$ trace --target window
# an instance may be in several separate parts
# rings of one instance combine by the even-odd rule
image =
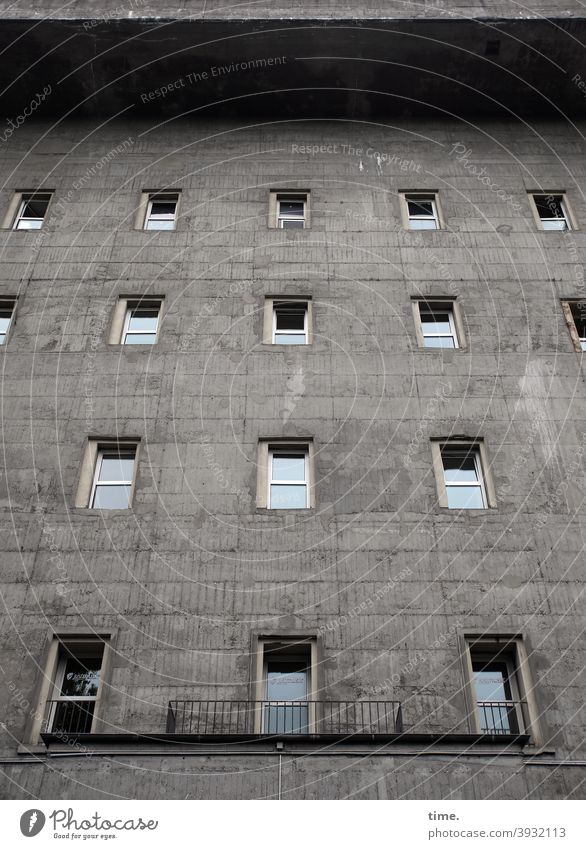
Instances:
[[[16,304],[16,300],[14,298],[10,299],[0,299],[0,345],[5,345],[13,318]]]
[[[151,345],[156,344],[161,302],[139,301],[137,302],[128,302],[122,336],[122,345]]]
[[[20,202],[14,223],[14,229],[21,230],[40,229],[43,224],[51,197],[51,193],[41,193],[37,194],[22,194]]]
[[[83,641],[59,642],[56,671],[52,692],[46,706],[45,730],[50,733],[90,733],[93,727],[96,703],[98,696],[104,651],[104,643],[98,639]]]
[[[179,194],[162,194],[148,194],[146,213],[144,223],[144,230],[174,230],[176,225],[176,220],[179,198]]]
[[[552,230],[561,231],[572,229],[570,221],[569,209],[564,193],[557,194],[530,194],[539,225],[543,230],[552,231]]]
[[[115,447],[100,447],[98,451],[95,472],[90,501],[90,507],[96,509],[126,509],[130,506],[135,464],[136,447],[121,448]]]
[[[481,470],[479,452],[474,446],[469,449],[461,448],[443,447],[442,452],[442,459],[448,504],[451,509],[483,509],[487,506]]]
[[[464,339],[462,322],[457,303],[453,298],[440,301],[432,301],[425,299],[414,299],[415,315],[415,320],[418,342],[421,347],[432,348],[441,348],[456,349],[462,347],[462,340]]]
[[[312,343],[312,301],[310,297],[285,296],[281,297],[269,297],[265,298],[263,325],[263,343],[274,345],[308,345]]]
[[[440,229],[440,220],[438,198],[436,193],[404,193],[401,195],[403,204],[404,215],[406,227],[413,230],[419,230]]]
[[[485,449],[483,441],[453,438],[448,440],[432,440],[432,447],[434,466],[438,488],[439,506],[451,509],[464,509],[468,510],[481,509],[497,506],[491,478],[488,472]]]
[[[259,444],[259,455],[257,488],[257,506],[270,509],[303,509],[315,506],[314,492],[312,484],[313,444],[311,440],[281,440],[275,441],[261,440]]]
[[[257,692],[259,696],[257,702],[260,714],[257,718],[260,733],[269,734],[304,734],[311,733],[315,724],[314,708],[312,694],[315,689],[315,640],[304,638],[285,640],[274,638],[259,640],[258,663]]]
[[[308,449],[295,450],[281,449],[269,449],[269,508],[274,509],[300,509],[308,507]]]
[[[269,198],[269,227],[284,229],[304,229],[309,227],[309,192],[291,191],[279,191],[271,190]]]
[[[303,345],[308,343],[308,311],[307,304],[301,301],[281,302],[275,301],[273,307],[273,344]]]
[[[531,718],[537,716],[530,680],[527,658],[521,637],[486,637],[466,638],[466,649],[476,730],[483,734],[500,736],[504,735],[537,734],[537,722]]]
[[[576,301],[562,301],[562,306],[570,334],[575,350],[580,351],[586,351],[586,301],[574,300]]]

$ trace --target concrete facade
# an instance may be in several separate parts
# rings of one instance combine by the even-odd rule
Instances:
[[[2,798],[276,798],[280,760],[283,798],[582,798],[585,777],[583,603],[585,386],[583,360],[572,344],[560,300],[585,298],[586,122],[399,118],[271,120],[163,116],[160,122],[137,115],[23,122],[2,145],[0,220],[18,191],[53,191],[47,219],[39,232],[0,230],[0,296],[18,296],[16,319],[1,353],[3,458],[0,575],[5,612],[0,628]],[[399,741],[285,741],[281,752],[272,740],[164,739],[167,704],[172,699],[255,699],[254,646],[257,635],[313,637],[318,641],[317,698],[326,701],[400,700],[406,731]],[[522,636],[539,730],[528,742],[473,739],[463,641],[477,634]],[[110,665],[103,679],[95,738],[50,741],[30,736],[52,636],[109,634]],[[256,506],[258,442],[263,439],[310,439],[315,443],[315,509],[273,512]],[[457,435],[483,439],[497,498],[493,509],[458,512],[439,507],[430,440]],[[132,510],[102,512],[74,506],[87,438],[141,440]],[[424,296],[457,297],[468,346],[454,352],[418,348],[411,299]],[[284,351],[262,343],[265,297],[312,297],[313,344]],[[110,345],[110,329],[119,296],[164,297],[161,339],[150,349]],[[180,218],[174,232],[147,232],[134,228],[141,191],[180,191]],[[311,228],[288,231],[267,227],[270,189],[311,192]],[[438,191],[446,229],[413,233],[402,225],[400,191]],[[565,191],[577,227],[567,232],[542,232],[535,222],[528,196],[530,191]]]

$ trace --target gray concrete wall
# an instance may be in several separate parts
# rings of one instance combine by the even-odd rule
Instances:
[[[41,186],[56,190],[47,225],[40,233],[0,231],[0,295],[19,294],[18,318],[2,358],[1,576],[7,613],[1,624],[3,756],[17,758],[49,632],[80,628],[115,630],[113,668],[103,704],[104,719],[118,731],[163,731],[169,698],[248,697],[252,631],[322,633],[321,699],[395,698],[404,701],[409,722],[466,730],[457,634],[482,631],[523,633],[527,642],[550,760],[584,757],[583,605],[584,369],[565,326],[559,298],[584,296],[584,127],[407,123],[394,127],[345,121],[245,125],[185,122],[164,125],[71,123],[57,128],[26,123],[3,149],[0,212],[6,210],[14,190]],[[530,767],[517,776],[519,757],[506,758],[502,766],[455,756],[441,762],[414,761],[409,794],[394,764],[372,760],[331,784],[321,778],[337,765],[314,759],[294,767],[292,796],[344,796],[387,775],[377,793],[444,797],[462,780],[458,796],[560,797],[579,791],[579,768]],[[317,508],[301,519],[255,509],[257,439],[312,436],[317,449]],[[494,510],[457,516],[438,507],[428,438],[456,433],[485,437],[499,504]],[[141,460],[133,511],[100,515],[72,506],[87,435],[142,438]],[[5,766],[22,793],[50,797],[81,794],[157,795],[163,785],[136,788],[131,770],[72,760],[53,766]],[[417,349],[409,298],[418,294],[458,295],[470,350],[442,354]],[[314,299],[315,341],[311,348],[283,353],[262,346],[262,301],[267,294],[308,294]],[[107,347],[109,327],[117,295],[129,293],[166,295],[161,342],[149,352]],[[222,781],[201,778],[214,767],[186,765],[187,777],[169,780],[168,795],[182,797],[196,772],[195,793],[251,798],[274,794],[274,774],[230,780],[231,771],[258,767],[249,757],[223,762]],[[141,189],[181,188],[182,217],[176,233],[148,233],[132,229]],[[311,189],[312,229],[287,233],[266,228],[269,188]],[[447,231],[415,233],[401,229],[398,190],[440,189]],[[528,205],[527,189],[566,189],[580,229],[567,234],[538,232]],[[455,143],[471,152],[458,162]]]

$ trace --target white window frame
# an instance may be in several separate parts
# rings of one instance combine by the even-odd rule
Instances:
[[[301,219],[303,223],[303,228],[295,228],[298,229],[305,229],[307,225],[307,195],[303,194],[295,195],[294,193],[290,194],[284,193],[278,193],[276,198],[277,212],[277,229],[287,229],[282,223],[286,221],[292,221],[299,222]],[[303,203],[303,217],[288,215],[280,212],[280,204],[283,202],[294,202]]]
[[[272,330],[272,343],[277,345],[281,344],[277,339],[277,313],[280,308],[285,312],[297,310],[299,312],[303,307],[304,313],[304,326],[303,330],[299,330],[279,331],[279,333],[285,333],[289,335],[303,336],[305,345],[309,344],[308,325],[308,321],[309,307],[307,301],[298,300],[300,301],[273,300]]]
[[[133,311],[138,310],[147,310],[152,311],[156,308],[158,312],[154,342],[150,343],[142,343],[147,345],[156,344],[159,338],[159,331],[161,312],[161,301],[126,301],[126,310],[121,340],[121,345],[127,345],[126,338],[129,335],[147,335],[143,332],[129,330],[129,327]]]
[[[404,200],[407,225],[408,229],[420,231],[425,230],[437,230],[441,229],[441,222],[439,212],[439,206],[437,197],[437,193],[432,192],[428,193],[407,192],[402,195]],[[409,202],[418,202],[431,200],[433,214],[431,216],[423,215],[412,215],[409,210]],[[434,221],[436,227],[430,228],[411,228],[411,221],[417,220]]]
[[[267,479],[268,483],[267,492],[267,508],[273,510],[284,510],[307,509],[310,505],[309,456],[309,446],[302,447],[274,446],[269,444]],[[303,456],[304,460],[304,481],[274,480],[272,476],[273,460],[275,454],[282,454],[299,456]],[[305,487],[305,493],[306,497],[304,507],[289,508],[285,507],[272,507],[271,502],[271,485],[296,486]]]
[[[176,229],[179,200],[179,193],[163,193],[158,194],[156,193],[149,193],[148,196],[143,230],[148,231],[157,231],[170,232]],[[172,217],[168,214],[163,214],[153,215],[152,210],[153,204],[159,202],[168,203],[175,202],[175,210]],[[154,222],[161,221],[172,221],[173,225],[171,228],[148,227],[150,221]]]
[[[126,508],[114,508],[117,509],[130,509],[132,502],[134,480],[136,473],[137,449],[135,445],[123,446],[115,446],[99,445],[97,453],[94,474],[89,504],[90,509],[106,509],[94,507],[95,495],[98,487],[117,486],[128,486],[129,490],[128,504]],[[116,454],[133,453],[133,472],[131,481],[99,481],[99,475],[103,459],[105,454]]]
[[[25,231],[32,230],[36,231],[42,229],[52,196],[51,192],[40,192],[36,193],[29,192],[20,194],[20,201],[13,225],[13,230]],[[27,204],[36,198],[42,198],[47,200],[47,207],[45,214],[42,218],[33,218],[29,217],[25,218],[23,214]],[[36,221],[40,222],[39,227],[20,227],[19,225],[22,220],[29,221]]]
[[[479,447],[472,444],[468,450],[465,446],[451,446],[448,444],[441,447],[441,453],[444,484],[447,497],[448,489],[456,487],[466,487],[468,488],[476,486],[480,490],[483,504],[482,508],[448,508],[453,510],[470,509],[488,509],[488,504],[483,471]],[[445,468],[443,464],[444,453],[453,455],[458,454],[464,457],[472,456],[474,461],[475,470],[477,477],[477,483],[461,481],[453,482],[455,481],[447,482],[445,474]]]
[[[454,343],[453,349],[457,349],[460,347],[455,317],[455,313],[454,304],[449,302],[418,300],[419,314],[419,319],[421,328],[421,332],[424,343],[424,348],[433,347],[425,345],[426,338],[452,338]],[[450,326],[450,333],[425,333],[425,324],[422,317],[423,313],[430,313],[436,304],[439,310],[447,312]],[[448,348],[439,348],[439,345],[437,349],[442,351],[451,350]]]
[[[94,704],[90,733],[93,729],[96,718],[96,705],[101,694],[102,676],[103,676],[105,647],[103,642],[95,640],[96,647],[94,651],[88,642],[88,648],[78,648],[78,652],[64,644],[60,644],[53,689],[48,700],[54,703],[82,702]],[[64,677],[68,659],[73,658],[79,662],[83,663],[84,657],[97,657],[100,646],[102,651],[101,658],[100,673],[97,691],[94,696],[66,696],[61,693],[64,681]],[[56,719],[57,709],[57,704],[51,704],[51,714],[46,721],[47,731],[51,734]]]
[[[5,333],[0,332],[0,347],[4,347],[6,345],[14,320],[16,308],[16,298],[0,298],[0,312],[5,311],[10,311],[10,315]]]
[[[565,192],[559,191],[553,191],[551,192],[531,192],[530,195],[533,211],[536,221],[540,229],[545,232],[564,232],[576,229],[575,223],[569,205]],[[563,218],[554,217],[553,215],[548,217],[542,218],[538,210],[536,199],[546,199],[548,198],[559,198],[560,207],[563,214]],[[553,228],[544,227],[544,222],[555,221],[563,221],[565,222],[565,227],[561,228],[557,227]]]

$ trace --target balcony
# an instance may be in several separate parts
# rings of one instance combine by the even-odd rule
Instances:
[[[370,701],[366,702],[336,701],[303,701],[281,702],[257,701],[228,701],[209,700],[205,701],[169,701],[167,720],[167,734],[215,736],[263,735],[312,735],[344,737],[402,734],[403,730],[401,703],[396,701]]]
[[[91,733],[95,704],[95,699],[69,699],[65,700],[50,700],[46,702],[43,724],[43,731],[56,735],[75,735]]]
[[[482,745],[522,746],[530,742],[528,709],[525,701],[477,701],[474,714],[468,714],[456,705],[440,698],[424,697],[409,698],[406,703],[395,701],[326,701],[176,700],[168,702],[165,729],[157,732],[165,722],[161,714],[152,716],[147,729],[133,731],[117,724],[111,724],[105,702],[95,716],[95,701],[91,699],[52,700],[46,703],[41,735],[46,744],[63,745],[66,740],[82,738],[86,746],[109,744],[133,745],[139,741],[161,744],[179,741],[218,744],[229,742],[246,744],[252,741],[282,739],[306,744],[319,739],[334,743],[368,743],[424,746],[445,745],[465,746]]]
[[[527,713],[527,706],[525,701],[478,701],[477,706],[481,734],[501,736],[506,735],[516,735],[523,733],[523,729],[528,728]]]

